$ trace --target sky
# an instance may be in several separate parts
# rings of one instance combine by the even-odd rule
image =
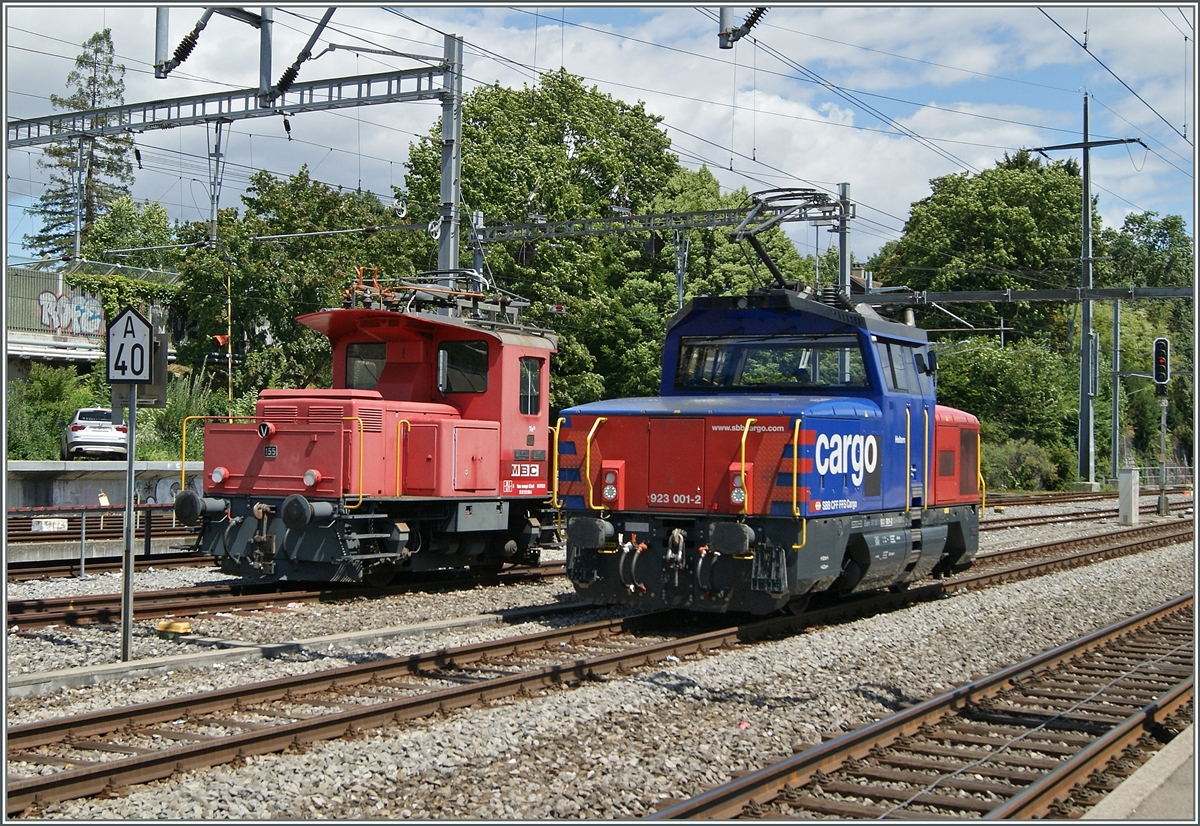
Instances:
[[[564,68],[604,92],[658,115],[681,163],[692,170],[707,165],[726,191],[806,186],[833,194],[846,181],[857,215],[850,227],[851,252],[860,262],[900,235],[912,204],[928,196],[933,177],[982,171],[1019,149],[1081,142],[1084,94],[1090,94],[1090,140],[1139,138],[1145,143],[1091,149],[1091,184],[1105,226],[1120,228],[1127,214],[1148,211],[1181,215],[1194,233],[1196,108],[1194,30],[1196,6],[1147,5],[864,6],[774,5],[729,51],[718,48],[718,7],[620,5],[516,6],[443,4],[422,6],[339,6],[299,74],[300,82],[418,67],[419,62],[377,51],[440,56],[446,32],[464,38],[464,91],[492,82],[517,88],[537,83],[538,73]],[[250,24],[213,14],[190,57],[165,79],[154,79],[155,7],[148,5],[4,4],[6,120],[53,115],[49,95],[67,93],[66,78],[85,39],[109,26],[117,58],[125,66],[126,104],[258,87],[259,33]],[[220,194],[221,207],[239,206],[251,173],[261,168],[285,178],[306,163],[313,178],[334,186],[366,189],[390,203],[392,185],[403,185],[409,143],[428,132],[440,115],[440,103],[401,103],[290,115],[291,141],[277,116],[239,120],[226,127],[228,164]],[[136,199],[160,202],[174,219],[208,220],[210,127],[191,126],[134,135],[143,159],[132,190]],[[40,148],[6,148],[6,232],[9,263],[35,258],[21,242],[38,228],[24,209],[43,191],[48,173],[37,166]],[[291,5],[275,9],[273,81],[295,60],[327,7]],[[803,255],[837,245],[828,228],[793,223],[787,230]],[[170,52],[200,19],[203,6],[171,6],[168,38]],[[1081,158],[1081,149],[1048,152],[1053,159]],[[734,22],[742,24],[753,7],[733,7]]]

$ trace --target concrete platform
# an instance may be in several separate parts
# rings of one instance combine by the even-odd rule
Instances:
[[[50,563],[66,560],[78,561],[80,557],[80,540],[46,542],[11,542],[3,549],[6,563]],[[88,539],[84,543],[84,560],[89,561],[102,558],[123,557],[125,544],[123,539],[101,540]],[[194,538],[180,536],[158,539],[152,537],[150,554],[173,554],[191,547],[194,543]],[[140,560],[145,554],[144,537],[139,534],[133,542],[133,552]]]
[[[1196,781],[1194,761],[1194,727],[1189,727],[1168,744],[1096,806],[1084,814],[1081,819],[1090,820],[1138,820],[1159,823],[1166,821],[1180,821],[1196,823]]]

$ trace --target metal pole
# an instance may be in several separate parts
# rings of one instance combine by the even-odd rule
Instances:
[[[1114,481],[1118,478],[1119,465],[1120,415],[1120,374],[1121,366],[1120,343],[1120,301],[1115,299],[1113,303],[1112,364],[1111,425],[1110,431],[1111,441],[1111,459],[1112,477]]]
[[[848,214],[850,206],[849,197],[849,183],[839,183],[840,216],[838,225],[839,243],[839,269],[838,282],[839,288],[848,298],[852,293],[850,278],[850,258],[848,244]],[[839,371],[840,381],[844,383],[849,382],[849,353],[845,348],[839,351]]]
[[[124,663],[130,659],[132,633],[134,556],[133,551],[134,525],[133,521],[134,511],[133,507],[135,491],[134,481],[135,477],[134,465],[137,393],[137,384],[129,384],[129,417],[128,428],[126,498],[124,514],[124,570],[121,615],[122,636],[121,641],[121,659]]]
[[[458,221],[461,180],[462,88],[462,38],[446,34],[444,44],[444,60],[447,65],[442,96],[442,121],[441,132],[442,144],[440,178],[440,224],[438,240],[438,268],[444,271],[458,269],[459,237]]]
[[[1161,413],[1160,424],[1160,492],[1158,504],[1158,515],[1165,516],[1169,514],[1169,508],[1166,489],[1166,445],[1168,400],[1165,396],[1159,399]]]
[[[1092,385],[1092,368],[1090,355],[1087,350],[1091,345],[1092,319],[1092,301],[1085,298],[1082,302],[1080,343],[1081,347],[1080,366],[1078,442],[1078,470],[1080,479],[1091,485],[1095,482],[1094,429],[1094,407],[1090,392]],[[1086,290],[1093,288],[1091,223],[1092,216],[1090,190],[1089,133],[1089,98],[1085,93],[1083,114],[1082,183],[1083,194],[1082,219],[1082,260],[1081,287]]]
[[[85,564],[86,548],[86,522],[87,514],[84,510],[81,515],[81,533],[80,556],[80,565],[79,578],[82,579],[86,578]]]
[[[76,165],[72,170],[75,183],[75,200],[73,246],[73,260],[78,261],[81,256],[81,213],[83,209],[84,185],[84,169],[83,165],[84,147],[84,137],[80,136],[79,140]],[[59,293],[61,296],[62,290],[60,285]]]
[[[683,308],[684,300],[686,267],[689,250],[690,238],[685,230],[675,230],[675,237],[677,292],[677,303],[679,308]]]
[[[850,257],[848,244],[849,183],[839,183],[839,198],[841,209],[838,228],[839,238],[839,287],[847,296],[851,295],[850,270]]]
[[[259,97],[260,105],[266,106],[270,104],[270,94],[272,83],[273,7],[262,7],[260,19],[260,68]]]
[[[484,265],[484,256],[482,246],[479,240],[479,232],[484,228],[484,212],[475,210],[472,214],[472,223],[473,231],[471,239],[472,257],[472,269],[482,277]],[[477,288],[482,289],[478,285]]]
[[[168,41],[169,31],[169,7],[157,7],[156,12],[155,70],[155,78],[162,79],[167,76],[165,65],[169,57],[170,50]]]

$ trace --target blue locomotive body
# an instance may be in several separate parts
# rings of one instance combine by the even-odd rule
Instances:
[[[933,364],[923,330],[780,288],[738,297],[702,297],[693,300],[672,319],[664,346],[662,382],[659,397],[602,401],[565,410],[557,435],[559,501],[567,521],[569,574],[582,595],[596,602],[715,611],[742,610],[763,613],[804,602],[813,593],[830,589],[842,593],[886,586],[900,587],[929,574],[963,569],[971,563],[978,545],[978,422],[973,416],[936,404]]]

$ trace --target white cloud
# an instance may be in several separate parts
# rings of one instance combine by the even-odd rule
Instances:
[[[564,67],[604,91],[661,115],[683,162],[693,168],[706,161],[726,188],[818,185],[832,191],[838,181],[848,181],[862,217],[851,239],[859,259],[898,233],[911,203],[928,195],[928,180],[964,168],[881,122],[868,106],[980,170],[1017,147],[1066,143],[1080,139],[1082,88],[1092,90],[1092,136],[1143,136],[1159,156],[1112,147],[1093,152],[1093,176],[1105,222],[1118,226],[1131,206],[1182,215],[1192,226],[1192,148],[1034,7],[772,7],[759,26],[733,50],[717,49],[716,22],[694,8],[608,9],[589,18],[582,6],[541,7],[535,15],[499,5],[465,8],[442,5],[401,9],[420,24],[375,7],[339,7],[314,53],[331,43],[440,55],[443,30],[465,37],[467,89],[478,83],[531,85],[534,60],[543,70]],[[125,101],[134,102],[258,86],[258,32],[246,24],[214,14],[191,57],[165,81],[153,79],[154,7],[44,6],[6,9],[7,112],[10,119],[49,114],[48,94],[61,91],[80,43],[107,24],[127,69]],[[294,140],[287,141],[278,116],[236,122],[228,128],[230,169],[221,204],[236,206],[249,166],[291,175],[305,162],[317,179],[352,188],[359,185],[386,196],[390,184],[402,184],[408,144],[435,123],[441,107],[430,102],[289,115]],[[1173,125],[1182,128],[1185,102],[1194,110],[1194,61],[1184,70],[1182,36],[1155,7],[1048,7],[1048,12],[1080,40],[1087,22],[1090,49]],[[176,217],[207,218],[207,135],[192,127],[137,135],[148,163],[137,179],[136,195],[160,200]],[[281,7],[275,12],[273,83],[295,58],[315,25],[323,7]],[[301,81],[412,67],[412,61],[338,49],[302,66]],[[8,150],[9,179],[8,201],[36,196],[43,179],[26,150]],[[171,50],[198,19],[201,8],[171,9]],[[861,90],[854,103],[802,78],[795,63],[844,88]],[[811,247],[813,231],[798,227],[792,236]],[[1195,131],[1194,111],[1187,112],[1189,135]]]

